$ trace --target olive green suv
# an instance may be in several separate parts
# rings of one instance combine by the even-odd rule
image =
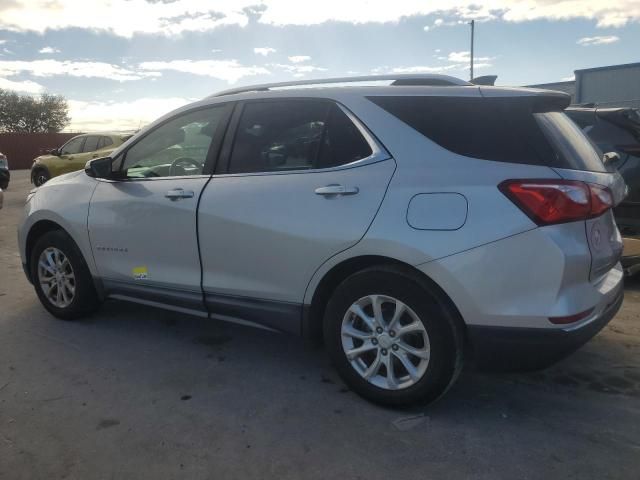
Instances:
[[[36,186],[40,186],[50,179],[62,174],[83,169],[87,161],[96,158],[109,156],[111,152],[125,142],[133,134],[113,133],[103,133],[99,134],[83,134],[72,138],[59,148],[52,150],[49,154],[40,156],[35,159],[31,169],[31,182]]]

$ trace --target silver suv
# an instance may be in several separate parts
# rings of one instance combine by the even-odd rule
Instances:
[[[56,317],[73,320],[92,312],[106,299],[121,299],[213,319],[252,325],[323,341],[340,375],[352,390],[375,402],[392,405],[434,401],[453,383],[468,353],[479,365],[511,369],[545,367],[589,340],[615,315],[623,300],[623,275],[619,262],[622,245],[611,211],[624,197],[625,185],[618,173],[610,173],[579,129],[562,112],[570,98],[557,92],[473,85],[448,76],[424,76],[364,77],[254,86],[223,92],[170,113],[135,135],[109,157],[88,162],[86,170],[58,177],[30,193],[19,235],[23,267],[44,307]]]

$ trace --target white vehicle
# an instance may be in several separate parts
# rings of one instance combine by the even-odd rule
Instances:
[[[106,158],[89,161],[85,171],[54,178],[30,195],[19,231],[20,251],[26,272],[46,310],[63,319],[79,318],[96,309],[105,298],[121,299],[214,319],[247,323],[323,341],[344,381],[354,390],[372,401],[394,405],[431,401],[442,395],[455,379],[468,352],[482,365],[543,367],[574,350],[598,332],[617,312],[623,300],[622,270],[618,261],[623,246],[610,209],[624,197],[625,186],[619,174],[606,172],[601,159],[577,127],[562,114],[569,97],[550,91],[478,86],[451,77],[430,75],[339,79],[248,87],[224,92],[172,112],[140,132]],[[362,86],[369,80],[391,80],[391,85]],[[292,88],[306,84],[325,84],[323,88]]]

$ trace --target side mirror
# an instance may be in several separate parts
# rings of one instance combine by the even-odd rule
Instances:
[[[49,155],[60,156],[60,151],[56,148],[55,148],[49,151]]]
[[[89,177],[96,178],[100,178],[107,179],[111,178],[112,174],[111,168],[113,160],[111,157],[103,157],[88,161],[85,166],[85,172]]]

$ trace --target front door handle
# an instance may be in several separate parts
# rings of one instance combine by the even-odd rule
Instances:
[[[178,188],[170,190],[165,194],[165,197],[173,201],[186,198],[193,198],[194,196],[194,192],[192,191],[186,191],[181,188]]]
[[[358,187],[346,187],[342,185],[336,184],[333,184],[322,187],[315,188],[315,193],[319,195],[327,196],[336,195],[353,195],[358,193],[359,191]]]

